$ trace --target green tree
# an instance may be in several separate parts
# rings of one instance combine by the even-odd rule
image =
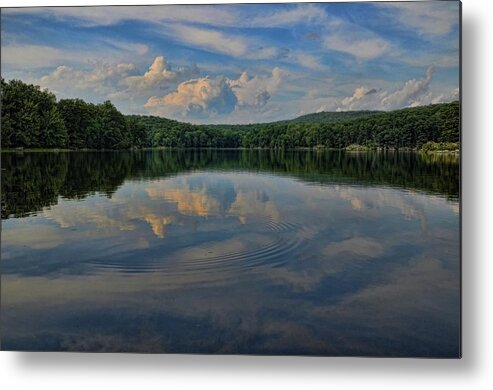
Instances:
[[[88,140],[89,130],[91,123],[94,119],[92,115],[95,111],[93,105],[87,103],[81,99],[63,99],[58,102],[58,109],[64,121],[68,137],[67,146],[72,149],[88,148]]]

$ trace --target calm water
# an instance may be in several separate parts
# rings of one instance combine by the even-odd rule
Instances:
[[[327,152],[207,151],[92,152],[88,153],[2,153],[2,247],[1,314],[2,350],[49,350],[342,355],[458,357],[459,351],[460,313],[460,289],[459,172],[458,157],[448,156],[423,157],[412,153],[371,154]]]

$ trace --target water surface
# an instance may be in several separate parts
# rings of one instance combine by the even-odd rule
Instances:
[[[2,153],[2,259],[1,322],[2,350],[48,350],[338,355],[457,357],[459,353],[460,305],[459,165],[457,156],[423,156],[413,153],[291,152],[190,150],[178,151],[38,153]]]

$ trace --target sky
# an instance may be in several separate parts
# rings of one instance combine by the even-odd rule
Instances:
[[[7,80],[16,79],[35,84],[54,92],[58,98],[80,98],[97,104],[109,99],[125,114],[157,115],[193,123],[247,123],[277,121],[319,111],[388,110],[457,100],[459,96],[459,3],[455,1],[431,1],[427,2],[255,4],[28,8],[3,8],[1,18],[1,57],[2,77]]]

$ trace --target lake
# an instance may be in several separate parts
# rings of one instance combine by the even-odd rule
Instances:
[[[389,152],[357,153],[324,151],[194,150],[156,150],[130,152],[2,153],[1,322],[2,350],[124,351],[167,353],[186,353],[457,357],[460,353],[460,263],[459,156]]]

